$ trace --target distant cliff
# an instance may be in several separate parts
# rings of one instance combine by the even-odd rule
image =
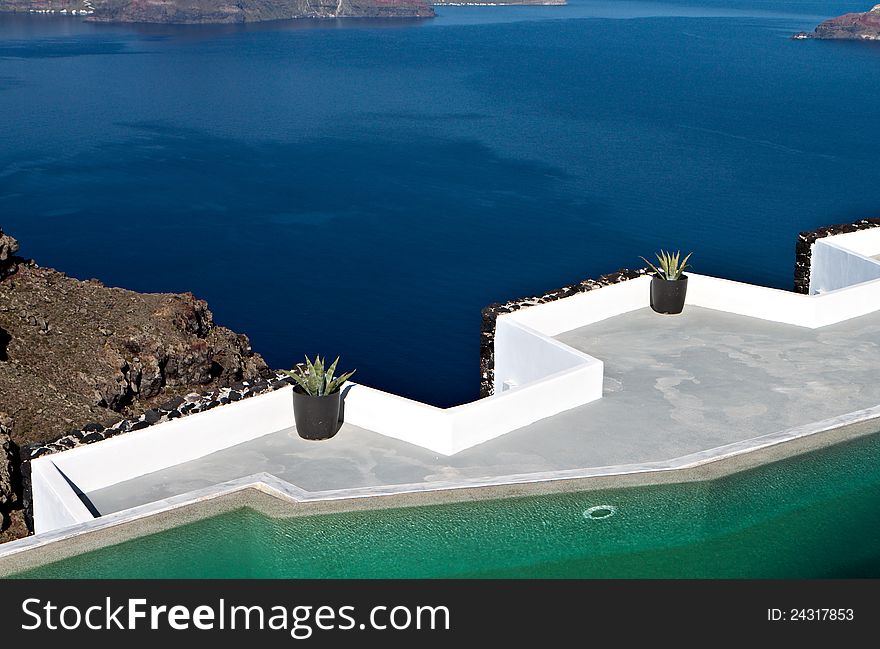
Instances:
[[[17,256],[17,241],[0,230],[0,411],[14,417],[14,439],[16,443],[42,441],[88,422],[108,423],[184,392],[226,385],[269,373],[264,360],[252,351],[248,338],[216,324],[207,303],[187,293],[142,293],[104,286],[96,280],[81,281]]]
[[[468,6],[472,5],[483,6],[506,5],[566,5],[568,0],[432,0],[431,4],[438,6],[446,5],[459,6],[465,5]]]
[[[73,14],[84,16],[86,20],[98,22],[189,24],[226,23],[239,23],[302,18],[404,18],[431,17],[436,15],[427,0],[0,0],[0,11]]]
[[[871,10],[861,13],[851,13],[824,21],[812,32],[800,32],[792,38],[799,39],[809,39],[880,40],[880,5],[875,5]]]
[[[23,523],[10,533],[3,528],[15,521],[18,461],[16,449],[28,443],[51,441],[67,431],[76,431],[90,423],[96,431],[123,418],[135,416],[194,391],[207,391],[272,376],[262,358],[252,351],[248,338],[216,324],[206,303],[188,294],[147,294],[105,286],[95,280],[81,281],[17,256],[19,243],[0,229],[0,541],[24,533]]]

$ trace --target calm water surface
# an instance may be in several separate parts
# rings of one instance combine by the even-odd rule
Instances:
[[[828,16],[867,8],[870,3],[798,1],[574,2],[567,7],[446,7],[434,21],[319,23],[308,21],[242,26],[159,27],[90,25],[75,18],[1,15],[0,23],[0,225],[25,243],[23,253],[75,276],[144,291],[191,291],[209,301],[217,321],[246,333],[272,366],[289,366],[305,352],[341,355],[365,383],[444,406],[477,396],[479,309],[488,303],[537,292],[629,265],[661,246],[694,250],[696,271],[780,287],[791,287],[795,232],[880,211],[880,131],[874,124],[880,97],[880,48],[876,44],[792,41],[788,37]]]

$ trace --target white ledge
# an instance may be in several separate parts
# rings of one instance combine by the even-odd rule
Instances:
[[[648,306],[650,277],[641,277],[498,316],[495,343],[495,395],[456,407],[442,409],[352,382],[345,391],[345,421],[351,424],[446,455],[452,455],[543,419],[602,398],[604,368],[602,360],[555,340],[554,336]],[[200,457],[294,425],[291,388],[283,389],[32,461],[35,528],[40,533],[87,521],[91,515],[73,489],[90,492]],[[815,329],[880,310],[880,264],[869,256],[880,253],[880,228],[818,240],[814,247],[811,282],[828,288],[815,295],[804,295],[691,273],[686,304],[770,321]]]
[[[645,476],[644,484],[654,483],[648,477],[705,467],[710,469],[695,479],[711,480],[724,475],[723,462],[785,445],[794,444],[812,436],[880,419],[880,405],[818,422],[662,461],[568,470],[513,474],[504,476],[320,491],[309,491],[269,473],[258,473],[103,516],[61,526],[49,531],[0,545],[0,576],[8,575],[21,568],[15,556],[36,551],[86,534],[121,528],[125,530],[113,542],[142,535],[142,530],[129,524],[212,501],[248,490],[256,490],[292,505],[327,504],[320,512],[348,510],[342,503],[373,498],[383,499],[383,507],[412,505],[413,501],[402,501],[401,497],[422,494],[445,494],[439,501],[461,500],[454,493],[464,490],[499,488],[582,480],[586,481],[617,476],[634,476],[627,486],[639,484],[639,476]],[[196,518],[213,515],[215,511],[208,510],[197,514]],[[487,497],[498,497],[498,491],[492,491]]]

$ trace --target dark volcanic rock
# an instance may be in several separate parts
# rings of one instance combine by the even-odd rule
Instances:
[[[19,245],[16,239],[8,235],[3,233],[2,229],[0,229],[0,264],[9,263],[14,254],[19,250]]]
[[[18,246],[13,238],[1,235],[0,256],[6,260],[17,259],[17,271],[0,280],[0,410],[16,415],[12,439],[20,445],[50,441],[69,430],[91,424],[98,431],[124,417],[132,417],[188,392],[212,390],[246,380],[257,380],[268,371],[263,359],[252,351],[248,338],[215,324],[207,304],[189,294],[142,294],[118,288],[109,288],[94,280],[81,281],[13,256]]]
[[[876,5],[870,10],[863,13],[851,13],[824,21],[812,33],[802,32],[795,35],[794,39],[828,39],[861,40],[880,40],[880,5]]]
[[[164,411],[174,411],[178,408],[185,403],[185,399],[180,396],[176,396],[160,405],[159,408]]]
[[[16,271],[18,259],[14,255],[19,249],[19,245],[16,239],[6,234],[0,228],[0,280]]]
[[[12,422],[6,413],[0,412],[0,515],[5,510],[7,506],[13,499],[15,490],[14,489],[12,477],[15,458],[11,438],[11,434]]]
[[[23,476],[19,459],[18,446],[11,440],[12,430],[12,420],[6,413],[0,412],[0,543],[22,537],[28,533],[27,523],[23,514]]]
[[[143,421],[147,422],[149,426],[158,422],[162,416],[160,412],[156,409],[149,409],[144,412]]]

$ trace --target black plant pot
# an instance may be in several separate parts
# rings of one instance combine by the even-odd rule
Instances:
[[[294,388],[293,393],[294,414],[297,431],[300,437],[310,440],[319,440],[328,439],[334,436],[340,427],[339,419],[341,398],[341,393],[337,392],[324,396],[311,396]]]
[[[682,312],[684,306],[688,283],[688,279],[686,275],[682,275],[680,279],[676,280],[668,280],[655,275],[652,279],[650,292],[651,300],[651,307],[655,312],[663,314],[678,314]]]

